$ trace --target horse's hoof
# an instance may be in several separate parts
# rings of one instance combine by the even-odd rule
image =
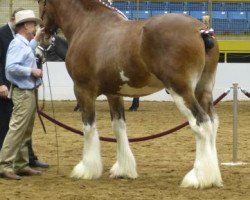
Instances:
[[[181,187],[186,187],[184,188],[190,187],[199,188],[199,183],[195,173],[193,169],[187,174],[186,175],[183,180],[181,184]]]
[[[135,169],[123,169],[122,166],[121,168],[117,162],[113,165],[113,166],[110,171],[110,178],[114,178],[119,179],[123,178],[128,179],[135,179],[139,176],[138,175]]]
[[[184,178],[180,186],[183,187],[187,188],[188,187],[204,189],[205,188],[209,188],[214,186],[218,187],[222,187],[223,186],[221,177],[215,178],[213,179],[215,180],[209,179],[206,180],[203,176],[203,178],[199,180],[197,174],[193,168]]]
[[[84,179],[96,179],[100,177],[101,177],[102,173],[102,167],[100,168],[96,168],[86,167],[82,161],[76,165],[72,171],[70,176],[71,178]],[[95,169],[97,170],[94,170]]]

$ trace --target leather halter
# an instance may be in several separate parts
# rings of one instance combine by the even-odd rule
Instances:
[[[43,21],[44,16],[46,12],[46,10],[47,0],[42,0],[38,0],[38,4],[42,1],[43,3],[43,9],[40,17]],[[50,29],[49,32],[51,36],[58,34],[57,33],[57,28],[53,28],[55,29]]]
[[[46,6],[47,0],[38,0],[38,4],[41,2],[39,1],[43,1],[43,8],[40,18],[43,20],[44,15],[46,11]]]

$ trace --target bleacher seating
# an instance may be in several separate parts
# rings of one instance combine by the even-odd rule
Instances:
[[[246,14],[246,12],[238,11],[229,11],[228,14],[228,18],[231,19],[240,19],[238,20],[244,19],[242,20],[246,19],[245,20],[247,19]]]
[[[249,10],[250,12],[250,3],[243,3],[242,7],[242,11],[248,12]]]
[[[173,10],[169,11],[172,13],[186,14],[189,15],[189,12],[187,11]]]
[[[168,5],[169,10],[171,11],[175,10],[176,11],[184,11],[186,8],[186,3],[182,2],[169,2]]]
[[[130,19],[132,19],[131,6],[131,5],[130,1],[114,1],[112,5],[113,6],[120,10],[122,12]]]
[[[147,2],[139,2],[139,4],[138,4],[135,2],[131,2],[132,16],[132,18],[137,19],[146,19],[150,17],[151,17],[151,13],[150,6],[151,2],[145,1]],[[137,11],[137,6],[139,6],[138,9]]]
[[[250,22],[250,11],[248,12],[246,12],[246,16],[248,21]]]
[[[233,20],[229,20],[228,32],[229,31],[231,33],[237,33],[235,34],[247,32],[249,30],[248,25],[248,24],[247,20],[231,19]]]
[[[246,32],[248,29],[248,23],[247,19],[246,12],[238,11],[230,11],[228,12],[229,26],[229,32],[235,33],[239,33]]]
[[[212,18],[215,19],[227,19],[228,18],[227,13],[228,12],[222,11],[212,11]]]
[[[151,10],[151,15],[154,16],[161,15],[169,13],[169,11],[165,10]]]
[[[227,12],[223,11],[212,11],[212,26],[216,33],[223,34],[228,32],[229,31],[229,27],[228,25],[229,21],[228,19]]]
[[[200,2],[188,2],[184,1],[182,2],[178,2],[170,1],[166,0],[166,2],[162,1],[157,2],[153,1],[139,1],[139,4],[133,0],[124,0],[122,1],[114,1],[113,6],[117,8],[123,12],[129,19],[146,19],[152,16],[160,15],[168,13],[182,13],[190,15],[200,20],[201,20],[203,15],[208,15],[208,1]],[[216,32],[221,34],[230,32],[238,34],[239,33],[250,32],[250,2],[212,2],[212,14],[211,18],[212,20],[212,25]],[[138,4],[140,8],[137,8]]]
[[[132,18],[132,14],[131,10],[119,10],[124,13],[128,19],[134,19]]]
[[[132,18],[134,19],[138,19],[136,18],[141,19],[146,19],[150,17],[151,17],[151,14],[150,10],[139,10],[138,13],[138,17],[137,14],[137,10],[132,10]]]
[[[207,11],[208,9],[208,4],[206,2],[200,3],[202,2],[187,2],[186,7],[187,10],[190,11]]]
[[[168,11],[169,10],[169,6],[168,2],[151,2],[150,7],[152,11],[156,11],[161,10]]]
[[[219,3],[216,2],[212,4],[212,10],[215,11],[223,11],[222,3],[217,2]]]
[[[243,3],[237,3],[233,2],[235,3],[222,3],[223,10],[228,11],[242,11],[243,7]]]
[[[198,11],[190,11],[190,14],[191,16],[200,20],[203,18],[201,17],[208,14],[207,11],[204,11],[200,10]]]
[[[127,1],[114,1],[112,5],[113,6],[120,10],[124,10],[128,9],[129,5],[129,2]]]
[[[153,16],[160,15],[164,14],[169,13],[169,6],[168,2],[151,2],[150,7],[152,17]]]

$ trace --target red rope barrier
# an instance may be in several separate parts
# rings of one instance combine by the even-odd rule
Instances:
[[[250,93],[245,90],[246,89],[240,88],[243,93],[248,97],[250,98]]]
[[[136,142],[145,141],[161,137],[177,131],[184,127],[188,125],[189,124],[187,121],[175,127],[160,133],[148,136],[135,138],[130,138],[129,141],[132,142]],[[65,129],[77,134],[82,135],[84,135],[82,131],[78,130],[60,122],[57,120],[51,117],[45,113],[41,110],[38,110],[38,113],[45,118],[50,121]],[[223,99],[230,91],[230,89],[229,89],[221,95],[215,100],[213,104],[215,105]],[[116,142],[116,140],[115,138],[111,138],[99,136],[101,141],[112,142]]]

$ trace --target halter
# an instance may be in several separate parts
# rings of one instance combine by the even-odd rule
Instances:
[[[46,6],[47,0],[38,0],[38,4],[41,2],[39,1],[43,1],[43,8],[42,13],[40,17],[43,21],[43,19],[44,15],[46,11]]]

